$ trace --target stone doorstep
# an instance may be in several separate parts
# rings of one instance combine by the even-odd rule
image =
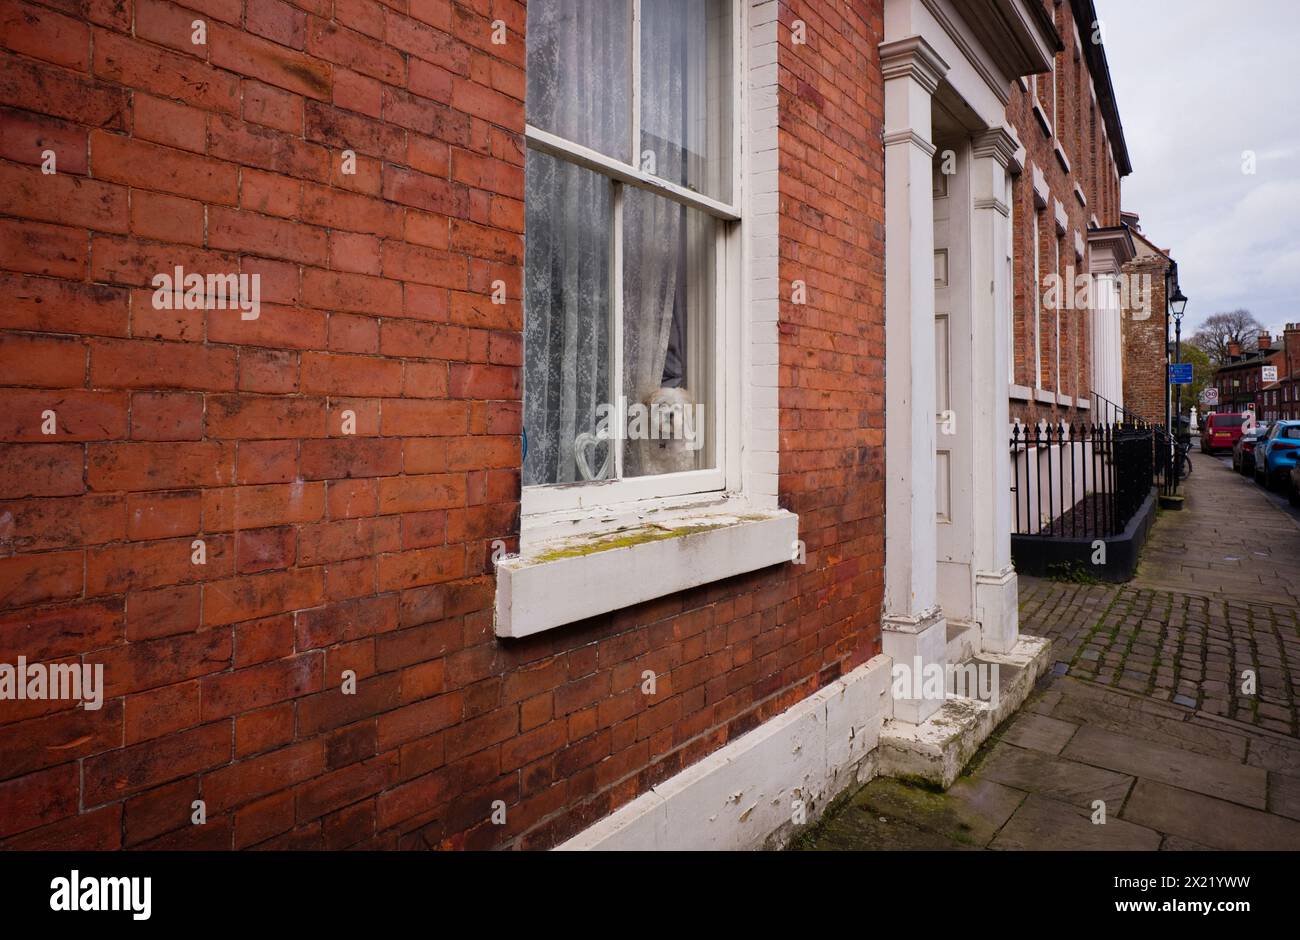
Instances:
[[[1030,694],[1037,680],[1049,667],[1051,656],[1051,640],[1022,634],[1014,648],[1007,654],[983,653],[968,662],[999,666],[999,693],[997,706],[970,698],[950,694],[938,711],[924,722],[917,724],[891,719],[884,722],[880,733],[878,771],[881,775],[925,781],[947,789],[997,726],[1018,708]]]

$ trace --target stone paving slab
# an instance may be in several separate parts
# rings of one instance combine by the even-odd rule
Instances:
[[[1092,823],[1092,809],[1084,809],[1031,793],[993,841],[990,848],[1009,850],[1125,850],[1150,851],[1160,848],[1161,833],[1119,818],[1108,818],[1104,824]]]
[[[1183,789],[1148,780],[1139,780],[1122,812],[1124,820],[1163,832],[1189,839],[1213,848],[1235,850],[1300,850],[1300,823],[1277,815],[1248,808]]]
[[[1002,738],[1010,744],[1027,749],[1040,751],[1057,756],[1078,729],[1079,725],[1043,715],[1027,712],[1014,719]]]
[[[1063,756],[1083,763],[1124,772],[1132,776],[1162,782],[1263,810],[1267,805],[1267,773],[1261,769],[1194,753],[1175,747],[1158,744],[1096,728],[1080,727],[1063,752]]]
[[[1300,778],[1293,777],[1277,773],[1269,773],[1269,789],[1268,808],[1270,812],[1279,814],[1295,820],[1300,820]]]
[[[1117,806],[1122,803],[1134,782],[1131,776],[1109,770],[1016,747],[1000,742],[978,768],[978,776],[1015,788],[1049,797],[1057,801],[1088,808],[1098,799]]]

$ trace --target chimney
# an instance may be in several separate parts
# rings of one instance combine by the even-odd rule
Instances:
[[[1241,348],[1240,344],[1234,341],[1229,341],[1227,347],[1229,359],[1235,359],[1241,355]]]
[[[1258,347],[1261,352],[1268,352],[1271,348],[1271,334],[1267,331],[1261,331],[1258,336]]]

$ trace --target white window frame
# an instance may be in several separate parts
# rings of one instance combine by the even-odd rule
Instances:
[[[741,490],[741,401],[742,395],[741,344],[743,207],[746,195],[742,145],[745,133],[746,6],[741,0],[730,0],[732,77],[731,202],[722,201],[646,173],[638,166],[609,156],[529,124],[524,128],[527,147],[600,174],[614,183],[610,222],[611,264],[610,388],[617,407],[623,388],[623,204],[626,185],[637,188],[701,212],[717,220],[714,311],[708,358],[701,365],[702,384],[715,398],[706,447],[714,454],[713,468],[623,479],[622,441],[613,448],[613,476],[610,480],[524,486],[521,495],[521,514],[526,529],[613,509],[644,510],[652,500],[668,504]],[[640,44],[641,0],[631,0],[631,86],[630,157],[636,161],[640,152]],[[621,431],[626,414],[614,416],[610,426]]]
[[[1041,277],[1041,219],[1043,210],[1035,210],[1033,217],[1033,294],[1034,328],[1033,332],[1035,352],[1035,390],[1043,391],[1041,343],[1042,288]]]

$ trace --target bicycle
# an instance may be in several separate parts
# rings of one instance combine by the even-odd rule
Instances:
[[[1185,440],[1175,443],[1176,457],[1179,479],[1186,479],[1191,476],[1193,469],[1193,465],[1190,459],[1189,453],[1192,445],[1190,440]]]

